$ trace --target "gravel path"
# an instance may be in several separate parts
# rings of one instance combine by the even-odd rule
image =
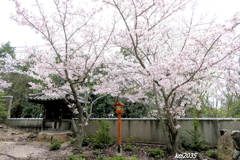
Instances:
[[[28,144],[16,142],[0,142],[0,160],[24,159],[28,159],[28,158],[41,160],[42,159],[62,159],[59,157],[71,154],[71,151],[73,149],[66,144],[63,144],[61,149],[54,151],[49,151],[49,148],[46,146],[39,146],[35,144]]]
[[[25,158],[34,157],[34,158],[39,156],[40,155],[44,154],[48,149],[46,148],[35,146],[29,145],[13,142],[0,142],[0,153],[3,154],[9,155],[18,158]],[[6,159],[10,158],[9,156],[8,158],[4,158]],[[4,157],[6,157],[5,155]],[[0,159],[2,159],[1,157]]]
[[[21,130],[17,130],[9,128],[7,129],[0,129],[0,160],[26,160],[30,158],[34,160],[60,160],[65,158],[59,158],[67,155],[71,155],[72,147],[68,144],[70,143],[63,143],[61,148],[60,149],[55,151],[51,151],[49,150],[50,142],[38,142],[36,138],[29,138],[30,132],[25,132]]]

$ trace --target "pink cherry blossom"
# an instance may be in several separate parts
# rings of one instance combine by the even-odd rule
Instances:
[[[235,14],[232,19],[223,24],[205,21],[204,18],[196,19],[190,16],[184,16],[193,3],[186,0],[152,1],[140,1],[134,0],[130,1],[114,0],[95,0],[90,2],[84,0],[79,2],[63,0],[58,1],[54,0],[47,2],[49,6],[54,6],[54,9],[47,11],[42,4],[36,1],[37,10],[25,9],[15,0],[17,13],[13,18],[16,22],[34,29],[46,42],[47,46],[43,49],[37,48],[29,49],[30,58],[26,58],[26,62],[30,62],[32,67],[27,74],[43,82],[42,88],[48,94],[63,94],[63,92],[69,92],[73,95],[79,115],[83,114],[89,104],[81,105],[78,99],[78,95],[90,95],[89,83],[98,83],[94,86],[95,94],[110,94],[114,96],[125,97],[134,102],[149,103],[154,104],[159,119],[167,118],[168,128],[172,137],[176,137],[179,127],[175,119],[185,116],[185,111],[190,108],[200,109],[201,103],[199,96],[199,92],[210,92],[227,86],[233,92],[239,93],[239,61],[240,42],[239,13]],[[56,75],[64,82],[60,84],[55,84],[51,76]],[[173,152],[177,151],[176,141],[172,138]],[[80,127],[87,123],[80,115]],[[42,87],[37,84],[31,84],[33,88]]]

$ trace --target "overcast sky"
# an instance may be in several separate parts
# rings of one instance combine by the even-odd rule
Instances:
[[[26,27],[20,26],[10,19],[10,14],[15,12],[15,10],[13,2],[9,0],[0,0],[0,44],[5,43],[10,40],[12,46],[16,47],[16,51],[18,52],[22,52],[23,51],[25,46],[39,45],[43,45],[39,37],[35,32],[30,29]],[[208,15],[210,16],[216,14],[219,20],[223,20],[226,19],[235,12],[240,11],[240,0],[198,0],[201,2],[201,6],[200,4],[202,10],[209,10],[211,14]]]

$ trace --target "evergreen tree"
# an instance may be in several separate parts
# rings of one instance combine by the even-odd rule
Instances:
[[[3,99],[0,99],[0,123],[2,123],[4,119],[5,118],[6,118],[8,113],[7,112],[6,106],[5,108],[4,105]],[[0,97],[3,96],[3,93],[0,93]]]
[[[34,92],[34,90],[30,89],[30,85],[29,87],[28,83],[29,82],[37,81],[25,74],[19,73],[2,73],[2,79],[12,84],[12,85],[4,90],[5,94],[13,96],[13,101],[11,113],[11,117],[14,118],[19,118],[21,117],[26,118],[30,118],[30,117],[34,118],[39,117],[39,116],[42,112],[42,108],[41,107],[37,107],[33,104],[28,102],[26,98],[29,94]],[[11,55],[12,59],[16,59],[15,50],[15,48],[11,46],[11,42],[7,42],[7,43],[1,45],[0,52],[0,57],[7,57],[7,55]],[[29,64],[25,66],[20,66],[19,64],[15,64],[15,68],[21,71],[27,71],[27,70],[30,66],[30,64]]]

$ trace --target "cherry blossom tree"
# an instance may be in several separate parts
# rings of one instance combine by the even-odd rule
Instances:
[[[99,86],[94,87],[99,91],[96,93],[109,93],[115,96],[127,97],[130,101],[145,102],[154,101],[157,112],[157,116],[161,121],[170,145],[168,146],[172,153],[181,152],[179,148],[177,137],[180,126],[177,123],[177,118],[184,116],[185,112],[188,108],[195,108],[200,109],[200,101],[198,92],[209,90],[213,87],[218,88],[229,86],[233,92],[239,93],[239,74],[231,74],[235,72],[239,73],[238,59],[236,58],[240,48],[239,25],[240,22],[238,13],[230,20],[222,24],[216,24],[214,20],[206,21],[201,17],[194,20],[194,8],[191,13],[188,5],[192,5],[189,1],[181,0],[159,1],[136,1],[104,0],[104,2],[114,9],[114,18],[118,20],[117,28],[114,33],[112,44],[119,46],[121,50],[105,64],[104,72],[108,74],[99,77],[100,81]],[[230,76],[227,70],[231,70]],[[226,85],[226,78],[229,83]]]
[[[107,45],[111,36],[114,25],[107,25],[104,19],[101,19],[101,15],[103,10],[97,2],[93,5],[89,4],[88,1],[54,0],[45,2],[36,0],[34,4],[27,9],[21,6],[20,1],[15,0],[16,14],[12,18],[21,25],[27,26],[36,31],[46,43],[44,47],[36,47],[28,49],[28,53],[31,53],[29,57],[26,57],[25,62],[30,63],[32,66],[27,74],[42,82],[41,84],[29,83],[34,89],[42,89],[48,95],[59,95],[65,97],[66,93],[74,98],[74,106],[69,100],[69,107],[76,107],[75,113],[78,113],[78,124],[74,126],[76,133],[77,142],[75,147],[77,152],[81,152],[84,132],[84,127],[88,122],[92,105],[89,101],[89,95],[90,93],[89,84],[93,81],[92,76],[96,68],[100,66],[103,62],[104,58],[103,54],[111,49]],[[80,103],[80,95],[84,96],[84,104]],[[53,77],[54,77],[61,82],[57,84]]]
[[[35,5],[28,9],[21,7],[19,2],[15,0],[17,15],[13,18],[19,23],[30,27],[40,34],[46,42],[45,47],[28,50],[32,57],[25,59],[33,65],[28,74],[42,81],[42,84],[30,83],[32,87],[37,89],[42,88],[50,95],[55,94],[62,95],[67,92],[74,97],[74,101],[79,113],[79,122],[77,136],[79,146],[81,151],[84,127],[89,117],[87,99],[89,91],[88,84],[97,79],[96,93],[107,93],[128,98],[130,100],[145,103],[154,101],[157,111],[157,116],[161,121],[170,144],[169,148],[173,153],[180,152],[178,146],[177,139],[179,127],[176,120],[183,115],[188,108],[195,108],[200,109],[200,101],[197,93],[209,89],[209,83],[216,88],[226,86],[234,92],[239,92],[238,79],[239,74],[231,74],[225,71],[240,72],[236,57],[239,50],[239,23],[238,14],[223,25],[217,24],[213,21],[205,21],[201,17],[196,20],[193,14],[189,14],[189,0],[149,1],[96,0],[88,4],[86,0],[79,2],[68,0],[54,0],[43,5],[37,0]],[[78,95],[85,95],[85,104],[81,105]],[[51,77],[56,76],[63,82],[57,85]],[[104,74],[94,74],[97,68],[101,68]],[[31,8],[36,8],[38,12],[34,10],[30,12]],[[50,11],[45,7],[51,7]]]
[[[11,85],[12,84],[8,83],[5,81],[1,79],[0,80],[0,92],[3,92],[3,89],[6,88],[10,87]]]
[[[0,57],[0,92],[3,92],[3,89],[7,88],[11,86],[11,83],[7,82],[4,80],[3,80],[1,76],[3,76],[3,74],[6,74],[10,72],[13,72],[14,68],[13,70],[13,60],[11,56],[7,54],[7,55]]]

